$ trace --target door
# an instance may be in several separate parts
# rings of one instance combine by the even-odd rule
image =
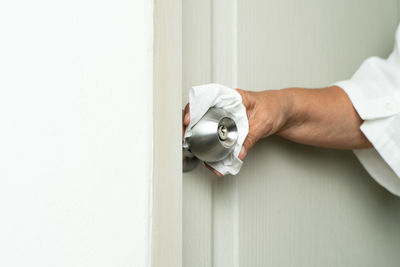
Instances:
[[[183,266],[187,267],[308,266],[399,266],[400,259],[400,200],[383,189],[367,174],[351,151],[324,149],[292,143],[277,137],[271,137],[258,143],[248,155],[240,173],[236,176],[218,178],[203,167],[198,167],[195,171],[183,175]],[[395,30],[399,21],[399,0],[343,0],[329,1],[307,0],[302,1],[288,0],[275,1],[269,0],[210,0],[206,1],[184,0],[183,5],[183,104],[187,103],[187,93],[190,86],[211,82],[222,83],[229,86],[252,90],[278,89],[292,86],[321,87],[350,77],[365,58],[375,55],[385,57],[392,51]]]

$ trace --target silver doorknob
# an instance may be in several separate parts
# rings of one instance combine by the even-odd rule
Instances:
[[[193,154],[196,158],[206,162],[214,162],[222,160],[228,156],[233,150],[238,138],[238,132],[236,124],[232,117],[234,117],[223,109],[217,108],[210,108],[204,115],[191,129],[192,135],[186,139],[188,146],[188,151]],[[188,171],[188,166],[185,166],[185,159],[183,162],[184,166],[184,170]],[[194,165],[192,160],[190,160],[191,164]]]

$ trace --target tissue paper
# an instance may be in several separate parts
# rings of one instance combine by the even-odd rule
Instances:
[[[245,108],[242,102],[241,95],[236,90],[219,84],[205,84],[207,85],[195,86],[190,89],[189,95],[190,117],[190,123],[186,129],[184,136],[184,141],[183,146],[187,148],[186,138],[191,136],[191,129],[203,116],[211,107],[221,108],[232,114],[232,118],[236,123],[238,131],[238,139],[234,149],[225,159],[217,162],[206,162],[212,167],[223,175],[230,174],[234,175],[239,172],[242,164],[242,162],[238,157],[239,154],[244,141],[248,133],[248,121]]]

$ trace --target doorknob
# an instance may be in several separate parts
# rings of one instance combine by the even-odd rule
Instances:
[[[206,162],[214,162],[222,160],[228,156],[233,150],[238,138],[238,132],[237,127],[232,115],[224,110],[224,109],[211,107],[191,129],[191,135],[186,138],[187,148],[183,148],[183,171],[185,172],[193,170],[197,165],[199,160]]]

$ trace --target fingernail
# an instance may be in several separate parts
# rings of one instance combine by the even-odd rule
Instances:
[[[239,157],[240,160],[242,160],[246,157],[247,153],[245,147],[242,147],[238,157]]]
[[[184,117],[184,122],[187,122],[190,118],[189,119],[189,115],[187,112]]]

